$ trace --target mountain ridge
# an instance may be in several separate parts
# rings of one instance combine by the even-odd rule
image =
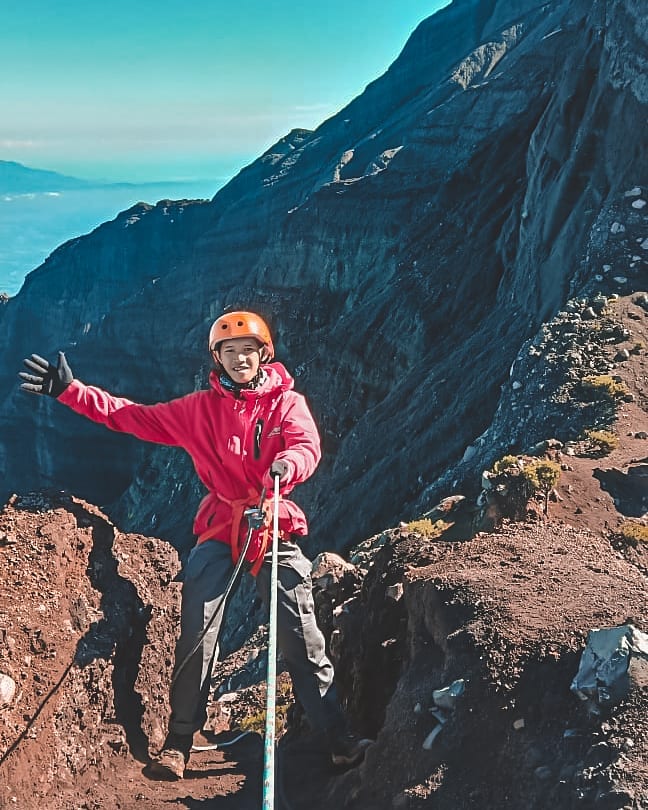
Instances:
[[[129,213],[55,252],[27,281],[22,292],[0,309],[3,358],[0,380],[0,420],[6,437],[0,459],[4,478],[20,490],[55,481],[105,505],[128,526],[153,526],[182,543],[187,515],[199,496],[189,464],[172,452],[140,446],[42,406],[38,410],[18,398],[11,366],[24,354],[65,349],[79,378],[146,401],[178,395],[205,383],[208,364],[203,341],[211,320],[228,305],[258,307],[272,324],[280,358],[299,369],[298,385],[308,396],[322,430],[325,453],[317,487],[309,482],[300,492],[321,545],[334,535],[342,549],[364,532],[393,522],[402,508],[420,511],[426,497],[435,498],[449,468],[461,472],[464,452],[490,425],[511,365],[527,340],[597,273],[589,246],[599,239],[630,188],[644,188],[638,169],[646,146],[639,129],[625,122],[643,120],[635,90],[638,40],[626,35],[628,29],[643,34],[638,6],[555,2],[547,5],[455,2],[418,27],[394,65],[356,100],[312,132],[294,130],[236,176],[207,204],[167,203]],[[163,484],[152,500],[139,497],[154,470]],[[429,42],[460,43],[437,61]],[[347,518],[360,498],[364,504],[363,524]],[[156,363],[152,374],[149,347],[176,364]],[[31,430],[40,419],[58,432]],[[74,464],[66,460],[65,446],[77,447]],[[641,262],[630,283],[641,289]],[[119,360],[102,350],[107,343],[117,348]],[[28,332],[24,325],[35,310],[40,314]],[[556,431],[549,423],[532,428],[538,433]],[[420,65],[421,87],[409,84]],[[619,254],[612,275],[627,261]],[[623,61],[623,75],[611,76]],[[182,508],[168,507],[178,497]]]

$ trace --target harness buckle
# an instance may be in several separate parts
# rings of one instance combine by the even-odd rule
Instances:
[[[246,518],[249,528],[255,530],[260,528],[263,526],[265,517],[263,510],[258,507],[251,507],[244,510],[244,517]]]

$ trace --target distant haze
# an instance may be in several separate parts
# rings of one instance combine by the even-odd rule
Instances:
[[[228,178],[180,183],[134,184],[118,184],[103,186],[80,179],[0,161],[0,291],[13,295],[18,292],[27,273],[38,266],[63,242],[88,232],[138,202],[154,203],[161,199],[210,199]]]

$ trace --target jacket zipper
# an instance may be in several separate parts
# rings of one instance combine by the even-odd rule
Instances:
[[[259,460],[261,453],[261,439],[264,423],[263,419],[259,418],[255,424],[254,433],[254,456],[255,460]]]

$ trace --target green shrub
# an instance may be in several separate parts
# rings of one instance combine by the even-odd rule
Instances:
[[[604,455],[609,454],[619,446],[619,439],[617,435],[610,431],[606,430],[586,430],[584,435],[594,448]]]
[[[634,521],[626,521],[617,529],[617,533],[620,538],[631,545],[636,546],[640,543],[648,543],[648,526]]]
[[[626,385],[622,382],[618,382],[610,375],[589,375],[582,380],[582,384],[585,394],[595,399],[605,399],[615,401],[628,395],[629,391]]]
[[[493,476],[508,475],[509,479],[506,485],[506,490],[511,501],[516,500],[519,506],[523,504],[525,509],[530,499],[539,492],[544,498],[544,514],[548,514],[548,501],[550,493],[557,483],[561,473],[561,466],[555,462],[538,458],[531,459],[527,456],[520,457],[511,455],[507,455],[494,463],[490,471]],[[518,508],[517,513],[522,514]]]
[[[513,468],[519,469],[518,457],[513,455],[506,455],[494,463],[491,469],[491,472],[496,475],[500,475],[510,469]]]
[[[275,732],[277,737],[280,737],[285,730],[288,722],[287,716],[289,707],[293,704],[291,686],[285,684],[285,682],[280,676],[276,682],[275,725]],[[240,719],[239,726],[241,730],[246,731],[256,732],[263,735],[267,721],[266,714],[266,708],[264,707],[248,714]]]
[[[522,474],[531,487],[534,493],[538,492],[542,494],[544,498],[544,514],[548,515],[548,504],[549,496],[552,490],[557,484],[561,474],[561,466],[556,462],[545,460],[535,460],[526,464],[522,470]]]
[[[433,523],[429,518],[422,518],[408,523],[406,529],[409,532],[422,535],[427,538],[432,539],[438,538],[449,525],[440,520]]]

